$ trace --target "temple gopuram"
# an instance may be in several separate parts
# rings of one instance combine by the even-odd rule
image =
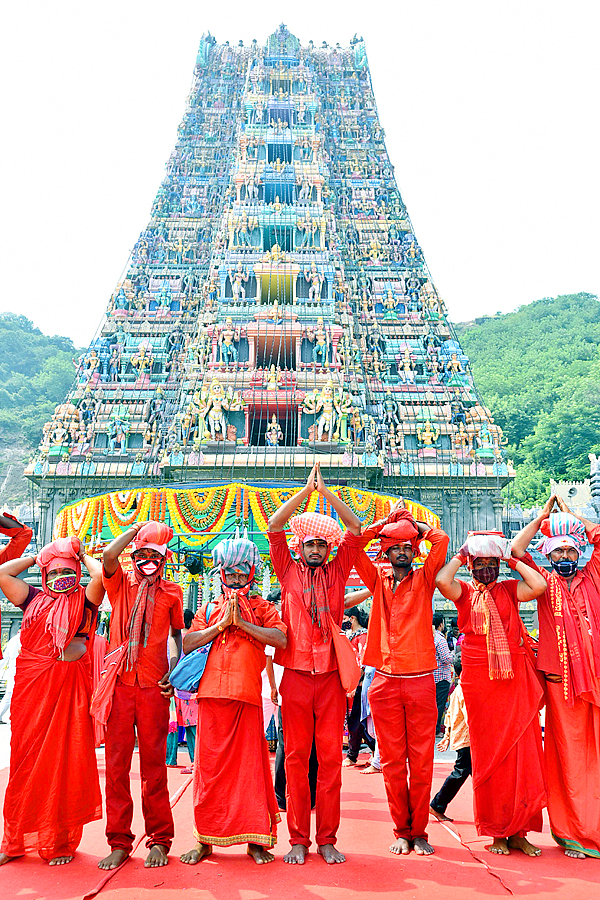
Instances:
[[[147,223],[107,304],[105,319],[86,352],[77,361],[73,388],[44,428],[42,443],[27,469],[41,510],[40,540],[75,532],[97,547],[139,517],[170,520],[192,561],[216,532],[263,533],[270,513],[303,481],[318,458],[325,477],[367,522],[385,513],[394,497],[410,498],[417,513],[440,518],[456,549],[468,529],[501,528],[502,488],[514,476],[503,450],[504,438],[478,393],[470,369],[431,276],[398,187],[375,102],[364,42],[355,37],[348,47],[304,45],[281,24],[263,46],[219,44],[213,36],[202,36],[183,118]]]

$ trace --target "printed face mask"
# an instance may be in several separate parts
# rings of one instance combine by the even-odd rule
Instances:
[[[576,573],[578,566],[578,560],[573,561],[568,559],[562,559],[556,562],[551,560],[552,567],[560,576],[567,578],[571,577]]]
[[[497,580],[499,573],[499,565],[489,566],[476,569],[473,569],[473,577],[480,583],[485,585],[490,584]]]
[[[54,592],[65,593],[71,590],[77,586],[77,574],[61,575],[52,576],[51,573],[46,580],[48,588]]]
[[[138,560],[135,560],[135,567],[140,574],[146,577],[150,577],[156,573],[160,567],[161,563],[153,559],[142,559]]]

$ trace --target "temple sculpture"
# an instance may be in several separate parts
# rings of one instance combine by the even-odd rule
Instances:
[[[223,43],[203,35],[183,116],[147,222],[110,297],[102,327],[76,365],[72,390],[44,428],[43,440],[26,473],[37,488],[42,516],[41,540],[47,540],[59,509],[82,498],[110,492],[204,485],[226,481],[278,484],[304,480],[317,454],[327,482],[370,492],[409,497],[433,510],[451,532],[501,526],[502,489],[515,474],[505,456],[503,435],[477,391],[469,365],[430,273],[396,180],[376,105],[364,41],[355,38],[345,48],[301,42],[281,24],[264,44]]]

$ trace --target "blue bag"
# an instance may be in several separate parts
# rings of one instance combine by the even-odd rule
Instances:
[[[169,682],[176,689],[193,693],[197,690],[206,665],[208,654],[212,645],[212,641],[196,649],[181,658],[169,676]],[[209,602],[206,612],[206,621],[208,626],[209,620],[214,604]]]

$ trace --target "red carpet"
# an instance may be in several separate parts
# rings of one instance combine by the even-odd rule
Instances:
[[[176,835],[169,866],[158,869],[145,869],[142,864],[146,853],[143,841],[132,857],[104,886],[98,895],[101,900],[142,900],[153,897],[163,900],[181,900],[182,895],[193,900],[262,900],[267,897],[276,900],[394,900],[399,897],[441,898],[452,900],[460,890],[460,900],[467,900],[482,895],[526,898],[543,895],[572,900],[592,900],[600,882],[600,864],[596,859],[570,860],[551,840],[546,824],[544,834],[529,837],[544,849],[541,857],[534,860],[514,851],[509,857],[496,857],[484,851],[485,840],[477,837],[472,821],[470,781],[447,811],[456,821],[451,827],[461,835],[464,845],[437,821],[431,820],[429,838],[437,850],[433,857],[395,857],[387,849],[393,838],[381,775],[362,776],[353,768],[343,770],[342,816],[338,845],[347,856],[346,864],[329,867],[312,851],[303,867],[284,865],[281,858],[289,846],[285,821],[281,823],[275,863],[258,867],[246,855],[244,847],[217,849],[212,857],[195,866],[184,866],[177,856],[193,846],[190,785],[174,807]],[[34,855],[15,861],[0,869],[2,897],[29,900],[80,900],[102,882],[104,873],[97,869],[97,861],[107,853],[103,822],[87,825],[78,855],[69,866],[50,867]],[[133,830],[139,837],[143,830],[139,814],[139,775],[134,771],[132,781],[136,811]],[[168,770],[172,798],[190,778],[175,769]],[[435,766],[434,787],[435,791],[451,767],[444,763]],[[8,770],[0,771],[0,790],[3,796]],[[188,756],[182,750],[180,756],[184,766]]]

